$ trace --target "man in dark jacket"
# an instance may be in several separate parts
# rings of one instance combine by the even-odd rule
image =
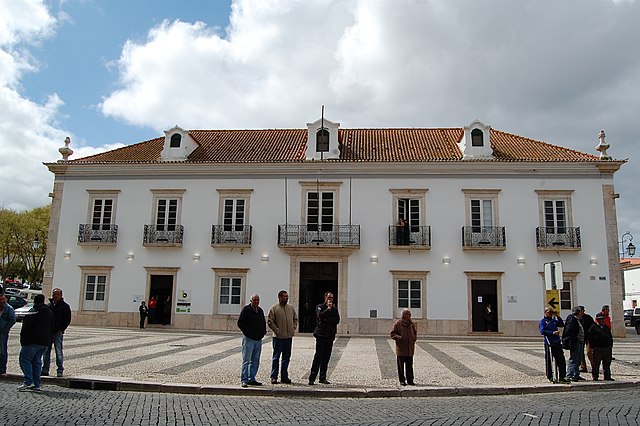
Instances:
[[[337,308],[333,303],[334,296],[330,291],[324,294],[325,302],[316,306],[316,314],[317,324],[313,334],[316,339],[316,348],[309,378],[309,385],[314,385],[319,371],[319,382],[325,384],[331,384],[327,379],[328,365],[331,355],[333,344],[340,319],[339,313]]]
[[[258,294],[253,294],[249,304],[242,309],[237,324],[243,334],[242,347],[242,362],[241,379],[242,387],[253,386],[260,386],[263,384],[255,379],[258,371],[262,346],[262,339],[266,333],[266,322],[264,312],[259,306],[260,298]]]
[[[21,330],[20,337],[21,350],[19,356],[19,363],[24,376],[23,384],[17,389],[20,391],[28,390],[41,391],[41,379],[42,357],[43,353],[50,344],[54,323],[54,316],[49,307],[44,304],[45,299],[43,294],[37,294],[34,299],[34,305],[32,309],[24,318]]]
[[[64,300],[62,296],[62,290],[59,288],[54,288],[52,292],[52,297],[48,306],[54,314],[55,324],[52,337],[52,341],[48,344],[43,356],[42,376],[48,376],[49,374],[51,359],[51,348],[53,345],[55,349],[57,372],[57,377],[62,377],[64,368],[63,363],[64,359],[63,354],[63,337],[64,333],[71,321],[71,311],[70,307]]]
[[[588,331],[590,341],[593,351],[593,357],[592,374],[593,380],[598,380],[600,363],[602,362],[604,375],[604,380],[609,381],[613,381],[610,368],[612,357],[612,350],[613,340],[611,330],[605,325],[605,315],[599,312],[596,316],[596,323],[591,326]]]
[[[405,308],[402,312],[402,317],[396,321],[390,333],[390,337],[395,341],[395,349],[397,357],[397,365],[399,381],[402,386],[408,385],[415,385],[414,381],[413,360],[415,349],[415,345],[417,338],[417,328],[415,323],[411,319],[411,309]],[[406,381],[405,378],[405,366],[406,368]]]
[[[555,383],[556,379],[560,383],[566,384],[571,382],[565,379],[566,373],[566,364],[564,354],[561,345],[561,341],[559,327],[563,327],[564,323],[557,313],[550,308],[546,308],[544,312],[544,317],[540,320],[539,325],[540,334],[544,336],[545,358],[545,367],[548,380]],[[554,378],[552,365],[555,359],[558,377]]]
[[[563,349],[568,349],[570,353],[567,369],[567,378],[572,381],[584,381],[585,379],[579,375],[579,367],[584,351],[585,331],[580,321],[583,312],[579,306],[572,308],[572,313],[568,315],[566,319],[562,337],[562,345]]]
[[[586,313],[584,306],[580,305],[583,314],[580,320],[582,325],[585,332],[585,350],[581,359],[580,372],[588,372],[586,362],[587,358],[593,370],[593,354],[589,339],[589,335],[588,331],[595,322],[592,316]]]

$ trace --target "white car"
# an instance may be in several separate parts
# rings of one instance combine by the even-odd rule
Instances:
[[[18,321],[22,321],[25,316],[29,314],[29,313],[33,307],[34,304],[35,303],[31,302],[21,308],[15,309],[15,314],[17,322]]]

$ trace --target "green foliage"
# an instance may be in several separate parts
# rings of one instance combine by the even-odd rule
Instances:
[[[47,242],[49,221],[51,206],[43,206],[28,211],[18,212],[8,209],[0,209],[0,275],[3,279],[20,277],[24,281],[26,280],[37,287],[41,284],[43,276],[43,268]],[[35,240],[39,244],[34,244]]]

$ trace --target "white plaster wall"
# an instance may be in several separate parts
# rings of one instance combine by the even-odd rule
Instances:
[[[640,306],[640,267],[638,268],[632,269],[624,271],[625,291],[625,296],[623,304],[624,309],[630,309],[633,307],[633,303],[634,299],[637,303],[637,306]]]
[[[348,270],[348,312],[350,318],[369,318],[369,309],[378,309],[378,318],[391,318],[393,311],[391,270],[427,271],[427,318],[432,319],[466,320],[468,316],[467,272],[502,272],[500,301],[503,319],[536,320],[540,318],[544,301],[544,285],[540,274],[546,261],[562,260],[565,272],[577,273],[574,300],[593,313],[610,300],[601,182],[598,178],[555,179],[520,176],[512,179],[436,177],[422,178],[353,178],[350,191],[349,178],[313,175],[288,177],[288,223],[301,224],[303,203],[299,181],[341,181],[339,205],[340,224],[349,223],[349,199],[351,195],[352,223],[361,225],[361,247],[350,256]],[[148,178],[143,179],[65,180],[53,285],[64,288],[65,297],[74,310],[78,308],[81,277],[79,265],[112,265],[108,311],[137,311],[133,296],[145,294],[147,272],[144,267],[180,267],[175,287],[192,289],[192,313],[211,314],[213,306],[214,267],[248,268],[247,293],[260,292],[265,308],[275,302],[277,291],[290,286],[289,256],[277,246],[277,225],[285,223],[285,178],[239,179],[218,179],[214,181],[202,178],[171,180]],[[575,190],[572,197],[573,226],[581,226],[582,252],[537,252],[534,229],[539,225],[538,195],[534,192],[541,189]],[[506,226],[507,249],[503,251],[462,251],[460,230],[465,224],[465,198],[462,189],[500,189],[498,210],[500,226]],[[428,251],[390,251],[388,247],[388,227],[394,223],[391,188],[426,188],[426,225],[431,226],[432,249]],[[218,224],[219,196],[216,189],[251,189],[249,222],[253,227],[253,246],[243,251],[210,247],[211,224]],[[144,248],[142,242],[144,225],[152,223],[153,196],[149,189],[185,189],[180,219],[185,231],[183,248]],[[89,195],[85,189],[120,190],[117,203],[118,243],[116,247],[77,246],[78,224],[87,223]],[[441,263],[444,256],[451,257],[451,265]],[[508,296],[515,296],[518,303],[507,303]],[[131,262],[125,258],[130,251],[136,256]],[[380,261],[374,264],[368,260],[374,254]],[[193,253],[200,253],[200,262],[193,261]],[[517,263],[517,257],[526,258],[524,266]],[[260,261],[262,254],[269,255],[269,262]],[[598,265],[590,265],[590,258],[598,259]],[[72,252],[70,259],[63,258],[66,251]]]

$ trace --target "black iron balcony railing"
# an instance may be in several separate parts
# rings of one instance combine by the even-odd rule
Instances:
[[[144,235],[143,244],[147,245],[151,244],[158,245],[166,244],[167,245],[182,245],[184,229],[182,225],[174,226],[144,225]]]
[[[117,233],[118,225],[105,225],[83,224],[79,225],[78,243],[110,244],[117,244]]]
[[[211,245],[247,246],[251,246],[252,230],[252,225],[236,226],[212,225]]]
[[[462,229],[462,243],[463,247],[482,248],[506,248],[506,242],[505,227],[470,226],[464,226]]]
[[[543,227],[538,227],[536,230],[536,244],[538,248],[554,248],[558,249],[563,248],[581,248],[581,244],[580,227],[553,227],[549,228]]]
[[[431,237],[430,226],[410,226],[406,227],[390,226],[389,229],[389,246],[404,246],[431,247]]]
[[[278,245],[281,247],[304,246],[337,247],[360,247],[360,225],[324,225],[320,227],[316,225],[295,225],[285,224],[283,225],[278,225]]]

